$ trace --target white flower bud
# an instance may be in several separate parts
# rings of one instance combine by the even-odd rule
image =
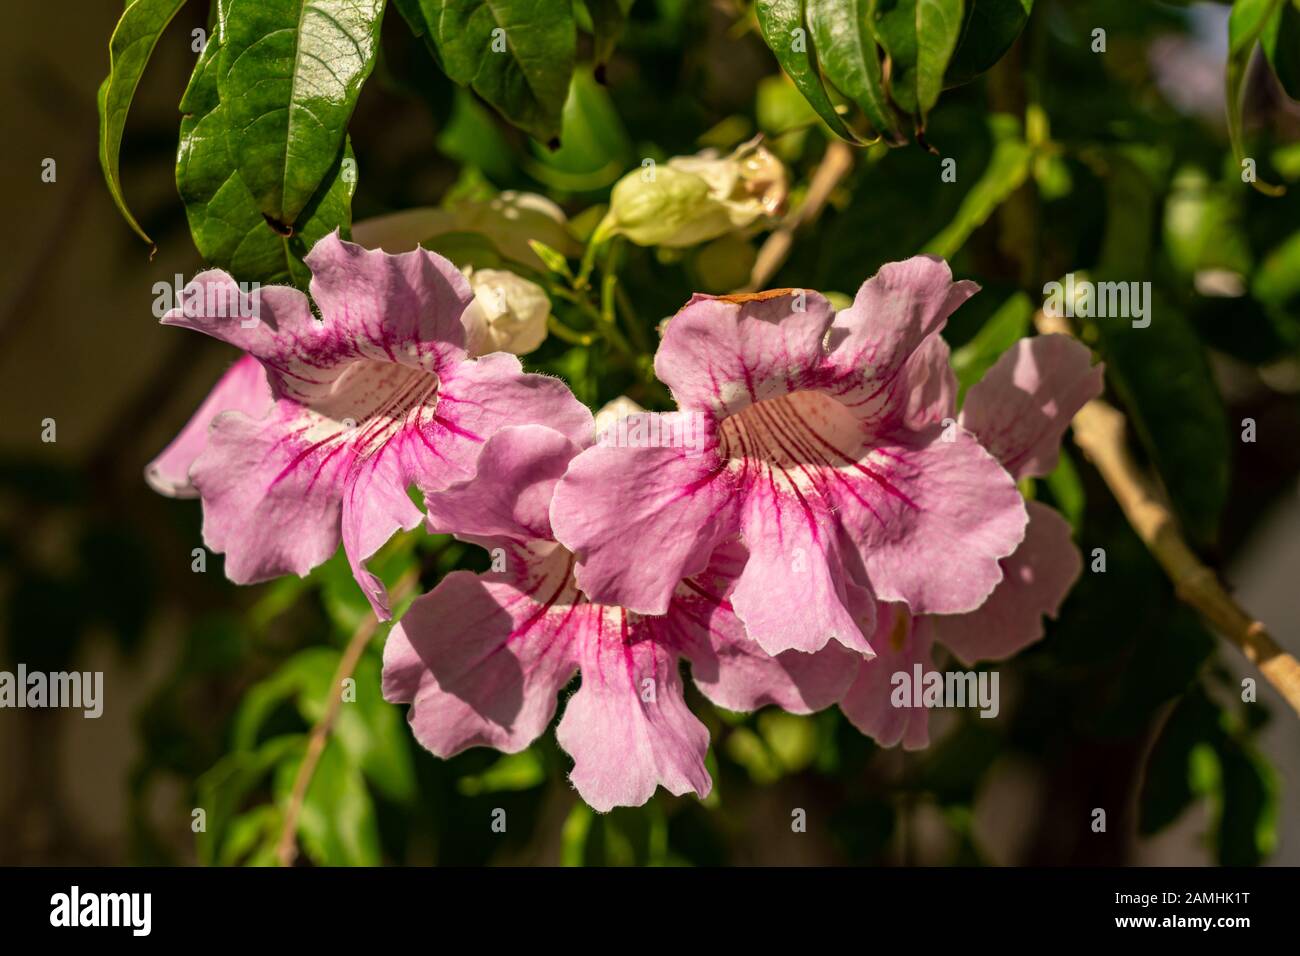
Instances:
[[[619,396],[606,404],[595,412],[595,429],[598,436],[612,425],[616,425],[619,421],[632,415],[644,413],[645,409],[633,400],[625,396]]]
[[[546,338],[550,303],[545,291],[539,285],[508,271],[492,269],[474,269],[466,267],[464,271],[475,297],[461,318],[467,333],[468,350],[471,358],[499,350],[522,356],[537,349]]]

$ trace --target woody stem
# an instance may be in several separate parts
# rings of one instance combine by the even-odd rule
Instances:
[[[1100,399],[1091,400],[1076,414],[1072,422],[1074,441],[1097,469],[1131,525],[1168,576],[1179,599],[1203,615],[1212,626],[1244,654],[1296,712],[1300,715],[1300,662],[1278,645],[1262,623],[1254,618],[1233,599],[1211,569],[1202,563],[1186,540],[1163,492],[1132,456],[1127,446],[1125,417],[1117,408]],[[1067,319],[1038,312],[1034,320],[1040,332],[1074,335]]]
[[[337,666],[331,686],[333,690],[328,700],[325,712],[311,729],[303,759],[297,770],[284,818],[276,853],[279,865],[287,867],[293,865],[297,856],[297,827],[304,801],[342,704],[341,686],[343,681],[352,676],[365,650],[379,625],[377,617],[371,612],[358,626],[349,640]],[[391,601],[395,607],[415,588],[419,578],[419,564],[404,573],[391,592]]]

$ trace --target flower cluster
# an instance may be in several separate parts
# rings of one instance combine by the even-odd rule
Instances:
[[[890,705],[890,674],[929,659],[936,641],[965,661],[1005,657],[1039,638],[1081,569],[1068,526],[1055,511],[1023,498],[1016,481],[1050,472],[1068,420],[1102,385],[1088,350],[1067,337],[1041,336],[1019,342],[969,391],[960,415],[942,327],[977,287],[953,280],[945,262],[925,257],[885,265],[838,314],[824,297],[806,289],[694,298],[667,323],[653,366],[678,408],[655,416],[654,435],[693,439],[636,441],[637,428],[609,429],[598,439],[591,413],[557,379],[525,373],[514,355],[466,348],[474,295],[465,277],[445,259],[419,248],[396,255],[367,250],[331,235],[308,256],[318,320],[304,295],[288,288],[262,289],[258,323],[172,313],[163,322],[196,328],[245,350],[177,439],[148,469],[159,491],[202,498],[205,542],[227,556],[227,574],[240,583],[311,570],[342,544],[358,581],[381,617],[388,614],[383,586],[364,565],[392,534],[420,523],[491,550],[493,571],[450,573],[394,625],[385,648],[383,690],[388,700],[408,703],[415,737],[440,757],[479,745],[519,752],[545,731],[564,687],[581,675],[556,730],[581,796],[597,810],[644,803],[657,789],[708,794],[708,731],[686,706],[680,660],[706,698],[731,711],[774,705],[801,714],[838,704],[859,728],[884,744],[925,745],[925,711]],[[229,285],[230,277],[210,271],[194,283]],[[407,494],[412,485],[423,493],[423,513]]]

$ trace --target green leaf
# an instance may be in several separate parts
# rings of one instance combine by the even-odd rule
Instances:
[[[1217,861],[1224,866],[1259,865],[1277,846],[1278,783],[1275,772],[1257,751],[1242,721],[1215,705],[1198,686],[1184,697],[1167,721],[1147,763],[1140,803],[1139,831],[1145,835],[1155,833],[1175,822],[1196,798],[1208,798]]]
[[[352,762],[358,766],[377,791],[396,803],[408,803],[415,797],[415,774],[407,739],[409,732],[400,709],[384,700],[381,691],[381,663],[377,653],[371,652],[362,657],[355,671],[355,700],[345,700],[341,705],[332,734]],[[316,719],[322,714],[329,695],[342,692],[327,680],[320,696],[302,702],[304,711]]]
[[[283,824],[283,818],[279,808],[273,805],[261,805],[237,817],[231,822],[221,850],[219,862],[220,866],[272,866],[277,864],[276,850],[279,834]]]
[[[439,152],[469,168],[477,169],[494,181],[508,181],[516,175],[514,158],[502,128],[491,111],[468,90],[457,88],[453,98],[451,115],[439,132],[436,144]]]
[[[147,242],[153,243],[130,211],[122,192],[119,167],[120,148],[129,107],[142,74],[161,34],[184,4],[186,0],[134,0],[127,5],[110,39],[110,72],[98,91],[99,133],[99,158],[109,191],[117,207],[135,233]]]
[[[1226,71],[1226,87],[1228,130],[1235,160],[1240,168],[1245,156],[1243,138],[1241,103],[1245,77],[1256,43],[1261,37],[1282,0],[1236,0],[1229,16],[1229,52]],[[1267,195],[1276,196],[1285,192],[1283,187],[1275,186],[1256,179],[1252,183],[1257,190]]]
[[[563,144],[554,150],[534,146],[535,158],[524,162],[528,173],[552,188],[567,192],[599,192],[603,198],[605,190],[617,180],[635,159],[632,143],[607,89],[596,81],[589,68],[584,67],[574,72],[562,113]]]
[[[550,271],[562,277],[572,285],[574,280],[571,270],[563,254],[539,240],[531,239],[528,244]]]
[[[1231,451],[1226,413],[1201,343],[1190,323],[1174,303],[1154,293],[1150,302],[1150,326],[1135,329],[1127,319],[1102,318],[1096,324],[1107,369],[1138,436],[1159,473],[1177,511],[1194,540],[1203,546],[1213,543],[1229,487]]]
[[[1066,519],[1077,536],[1082,530],[1086,499],[1082,482],[1072,457],[1066,449],[1062,448],[1055,469],[1042,479],[1050,492],[1059,511]]]
[[[531,789],[545,782],[545,766],[538,752],[533,747],[517,753],[502,755],[483,773],[461,778],[456,785],[460,793],[467,796],[475,796],[486,793],[509,792]]]
[[[1269,19],[1261,37],[1262,46],[1274,73],[1289,97],[1294,100],[1300,100],[1300,7],[1289,0],[1284,0]]]
[[[1152,750],[1145,769],[1139,803],[1139,834],[1150,836],[1175,823],[1196,796],[1192,783],[1192,768],[1193,754],[1199,744],[1217,734],[1220,714],[1199,688],[1193,688],[1177,705],[1167,719]]]
[[[1300,232],[1296,232],[1283,241],[1264,258],[1252,280],[1252,295],[1265,304],[1279,307],[1289,304],[1293,298],[1300,294]]]
[[[942,89],[945,71],[956,47],[963,20],[963,0],[875,0],[875,13],[870,22],[878,42],[889,57],[891,65],[890,87],[893,98],[900,108],[913,115],[918,132],[924,132],[928,112],[934,105]]]
[[[827,79],[861,108],[876,130],[895,141],[900,139],[898,118],[889,101],[882,73],[882,67],[875,39],[868,26],[875,0],[807,0],[806,14],[814,43],[818,62]]]
[[[230,5],[229,0],[218,0],[215,9],[215,29],[199,59],[181,102],[182,117],[176,172],[177,188],[182,199],[195,245],[208,264],[225,269],[241,280],[268,283],[291,282],[304,289],[311,275],[300,260],[315,242],[338,227],[347,238],[351,217],[350,205],[356,178],[349,145],[343,144],[318,191],[299,216],[297,225],[288,235],[272,227],[242,178],[229,145],[236,138],[231,129],[229,109],[221,100],[218,84],[226,22]]]
[[[786,771],[792,773],[800,772],[810,765],[816,757],[819,743],[816,723],[811,717],[787,713],[778,709],[767,709],[756,715],[757,726],[769,751]]]
[[[584,864],[587,846],[594,814],[588,805],[579,800],[574,806],[564,822],[561,833],[562,844],[561,855],[562,866],[577,867]]]
[[[625,31],[628,17],[635,0],[585,0],[585,4],[590,15],[594,33],[593,58],[599,69],[609,62],[616,46]]]
[[[996,64],[1010,48],[1024,27],[1032,10],[1034,0],[967,0],[959,42],[945,72],[944,85],[948,88],[967,83]]]
[[[793,131],[802,132],[809,126],[817,122],[817,114],[784,73],[765,77],[759,81],[755,99],[755,112],[759,128],[770,137],[781,137]]]
[[[923,251],[949,259],[959,250],[974,231],[986,222],[993,212],[1021,186],[1029,174],[1033,152],[1021,137],[1019,122],[1014,117],[996,113],[989,118],[995,145],[987,165],[964,197],[953,220],[927,243]],[[959,159],[958,174],[960,182],[961,170]]]
[[[969,341],[953,352],[951,363],[958,380],[962,398],[970,386],[979,381],[1003,353],[1028,332],[1035,307],[1026,293],[1017,292],[1008,298]]]
[[[414,772],[406,742],[407,732],[398,709],[381,698],[381,666],[374,652],[362,656],[354,672],[355,698],[342,700],[331,732],[333,739],[384,795],[401,804],[411,800],[415,791]],[[332,647],[312,647],[298,653],[269,678],[247,691],[236,714],[233,735],[236,751],[252,751],[263,726],[280,705],[293,698],[305,724],[315,725],[323,716],[331,698],[344,692],[334,681],[341,653]]]
[[[1219,518],[1227,497],[1231,454],[1226,413],[1202,344],[1187,316],[1149,282],[1157,201],[1154,185],[1139,156],[1108,155],[1107,221],[1097,281],[1144,282],[1147,293],[1145,327],[1134,327],[1132,319],[1120,317],[1097,318],[1094,323],[1110,380],[1122,400],[1137,435],[1168,490],[1175,509],[1193,539],[1202,547],[1215,541]]]
[[[724,750],[727,756],[737,764],[745,768],[752,780],[759,785],[768,785],[780,779],[785,771],[777,755],[760,735],[748,727],[741,726],[734,729],[725,739]]]
[[[448,77],[460,85],[470,87],[508,120],[541,142],[558,144],[562,125],[562,115],[574,67],[576,51],[576,25],[571,0],[403,0],[398,7],[416,35],[424,38]]]
[[[224,757],[198,779],[196,786],[197,804],[206,812],[206,828],[195,835],[198,859],[205,865],[213,865],[224,861],[227,856],[224,846],[239,810],[250,793],[282,762],[296,755],[300,757],[306,736],[294,734],[276,737],[267,741],[255,751],[238,750]]]
[[[385,0],[228,0],[217,68],[218,96],[226,117],[227,153],[262,214],[281,232],[293,228],[339,161],[345,145],[346,129],[362,86],[374,66]]]
[[[328,684],[337,665],[339,652],[326,646],[306,649],[294,656],[270,677],[256,684],[243,695],[234,718],[232,736],[234,752],[251,752],[259,746],[260,731],[279,706],[311,689],[316,689]],[[313,718],[303,717],[309,722]]]
[[[1203,171],[1193,166],[1178,171],[1166,202],[1163,221],[1164,244],[1170,261],[1183,276],[1191,277],[1203,270],[1227,270],[1242,277],[1250,272],[1252,255],[1244,228],[1238,200],[1244,195],[1240,190],[1229,190],[1211,182]]]
[[[1276,771],[1254,751],[1229,735],[1220,742],[1218,754],[1222,792],[1218,815],[1217,854],[1221,866],[1240,866],[1257,865],[1276,849],[1278,814],[1278,784]]]
[[[835,108],[824,85],[813,52],[813,47],[805,21],[805,0],[758,0],[756,8],[757,18],[764,40],[775,55],[780,65],[819,116],[836,135],[847,141],[859,144],[863,142],[845,123]]]
[[[304,799],[298,821],[298,834],[307,855],[318,865],[337,866],[375,866],[381,862],[378,827],[374,804],[358,767],[350,761],[337,742],[331,741],[323,750]],[[275,783],[276,803],[282,807],[287,805],[302,756],[301,752],[296,759],[285,760],[277,768]]]

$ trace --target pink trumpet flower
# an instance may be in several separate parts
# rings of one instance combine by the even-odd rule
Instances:
[[[407,493],[411,484],[428,495],[470,475],[481,445],[503,425],[543,421],[575,441],[587,441],[593,430],[591,415],[559,380],[523,372],[517,357],[499,352],[469,361],[462,315],[473,297],[465,278],[448,260],[421,249],[397,255],[364,249],[333,234],[320,240],[305,259],[313,274],[309,289],[322,318],[315,318],[306,295],[290,287],[270,286],[245,294],[224,271],[203,272],[184,290],[183,305],[164,316],[163,323],[196,329],[248,353],[231,368],[182,433],[146,470],[151,485],[166,494],[200,496],[204,511],[204,541],[211,550],[226,553],[226,574],[237,583],[253,583],[288,573],[303,575],[333,555],[341,538],[353,572],[378,615],[389,617],[384,586],[364,564],[397,530],[414,528],[423,516]]]
[[[502,428],[483,445],[475,476],[426,499],[431,530],[450,531],[490,549],[494,570],[481,575],[459,570],[447,575],[433,591],[417,599],[389,635],[384,655],[383,688],[388,701],[411,703],[409,720],[417,740],[443,758],[478,744],[517,753],[543,733],[555,712],[557,695],[578,672],[581,685],[568,700],[557,730],[558,743],[574,760],[571,780],[584,800],[597,810],[645,803],[660,785],[675,794],[708,794],[712,784],[704,763],[710,735],[686,705],[678,660],[689,659],[697,687],[718,706],[749,711],[769,703],[800,714],[831,705],[855,676],[855,656],[837,645],[818,655],[789,652],[771,658],[747,638],[730,605],[736,574],[747,558],[737,542],[725,542],[696,574],[675,587],[661,617],[649,617],[587,598],[573,578],[574,555],[553,539],[550,508],[554,487],[580,448],[566,436],[540,425]]]
[[[817,651],[833,640],[866,655],[875,615],[856,615],[854,588],[865,588],[874,602],[904,602],[916,614],[952,614],[978,609],[1003,577],[1002,561],[1014,552],[1025,534],[1026,508],[1011,476],[969,431],[936,419],[935,409],[950,408],[955,385],[940,332],[950,314],[978,288],[971,281],[954,282],[947,264],[933,257],[888,264],[862,285],[851,307],[837,313],[818,293],[790,290],[721,297],[697,295],[669,322],[655,360],[656,374],[671,390],[680,411],[667,415],[661,433],[699,432],[699,442],[603,443],[581,452],[559,484],[552,512],[556,538],[576,554],[576,583],[594,599],[646,614],[664,614],[680,580],[703,570],[719,543],[738,536],[748,554],[730,600],[752,640],[768,653]]]

